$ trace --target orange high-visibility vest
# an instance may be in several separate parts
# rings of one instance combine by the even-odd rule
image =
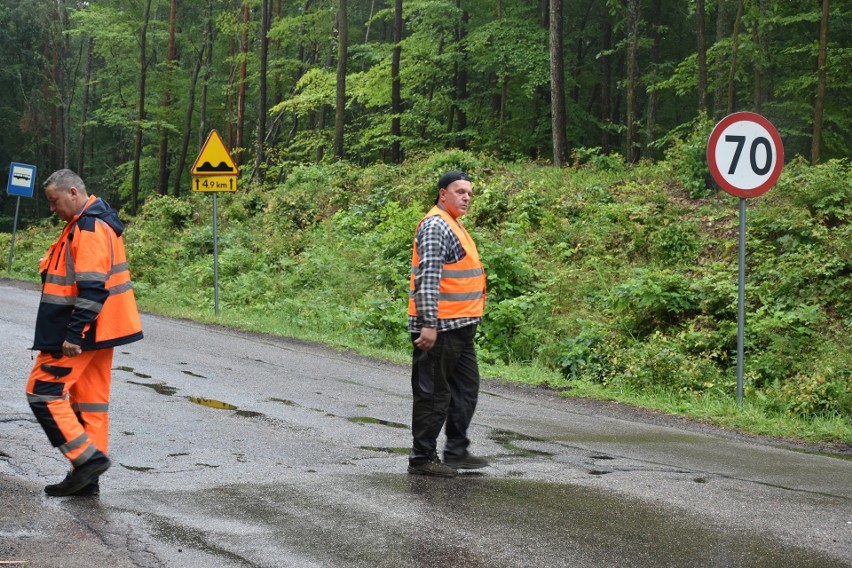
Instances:
[[[424,219],[437,215],[445,220],[459,241],[466,254],[460,262],[444,264],[440,280],[438,302],[438,319],[452,319],[468,317],[482,317],[485,305],[486,277],[475,243],[466,230],[447,212],[435,205],[418,224],[418,230]],[[420,262],[415,239],[413,246],[408,315],[417,316],[413,295],[415,290],[415,276],[419,272]]]

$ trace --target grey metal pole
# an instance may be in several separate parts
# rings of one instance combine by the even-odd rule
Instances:
[[[18,196],[17,198],[15,215],[11,240],[9,259],[7,270],[10,274],[12,270],[13,254],[17,227],[19,215],[19,211],[21,200],[21,196]]]
[[[744,333],[745,311],[744,305],[745,289],[745,249],[746,227],[746,199],[741,197],[739,205],[739,260],[738,283],[738,320],[737,343],[737,398],[738,404],[741,408],[743,402],[744,353]]]
[[[217,317],[219,314],[219,301],[218,278],[218,247],[217,198],[217,193],[213,191],[213,231],[214,263],[214,312]]]

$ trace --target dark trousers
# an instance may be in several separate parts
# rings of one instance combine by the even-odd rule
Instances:
[[[414,346],[411,378],[413,397],[412,427],[413,445],[409,460],[412,464],[423,463],[432,454],[436,452],[437,439],[443,425],[447,438],[444,454],[445,458],[460,458],[465,454],[469,445],[467,431],[476,408],[480,379],[474,343],[476,324],[458,329],[440,332],[433,348],[426,353]],[[418,338],[419,334],[412,334],[412,341]]]

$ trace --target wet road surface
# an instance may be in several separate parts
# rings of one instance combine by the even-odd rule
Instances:
[[[496,381],[485,381],[471,433],[473,452],[489,457],[493,466],[449,480],[410,476],[405,472],[410,413],[408,369],[303,343],[145,315],[145,341],[115,350],[111,411],[111,470],[102,477],[100,498],[47,498],[40,492],[44,484],[60,480],[68,466],[58,451],[52,448],[26,405],[23,389],[32,361],[29,350],[38,292],[0,283],[0,337],[0,496],[7,505],[0,514],[0,561],[29,560],[32,566],[307,567],[435,566],[468,567],[563,566],[852,567],[852,461],[713,431],[626,419],[603,406],[560,399],[543,390],[509,388]]]

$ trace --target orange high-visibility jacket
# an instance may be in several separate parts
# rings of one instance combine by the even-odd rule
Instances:
[[[460,262],[444,264],[441,275],[438,300],[438,319],[451,319],[469,317],[483,317],[485,303],[486,277],[475,243],[466,230],[447,212],[435,205],[418,224],[418,228],[425,219],[437,215],[445,220],[461,244],[466,254]],[[420,262],[415,239],[413,247],[408,313],[411,317],[417,315],[413,294],[415,290],[415,276],[419,270]]]
[[[43,351],[60,351],[65,340],[78,345],[84,350],[100,349],[130,343],[141,339],[143,335],[121,234],[124,228],[115,211],[106,202],[91,195],[81,212],[68,223],[59,238],[48,250],[40,265],[42,280],[42,294],[37,316],[33,349]]]

